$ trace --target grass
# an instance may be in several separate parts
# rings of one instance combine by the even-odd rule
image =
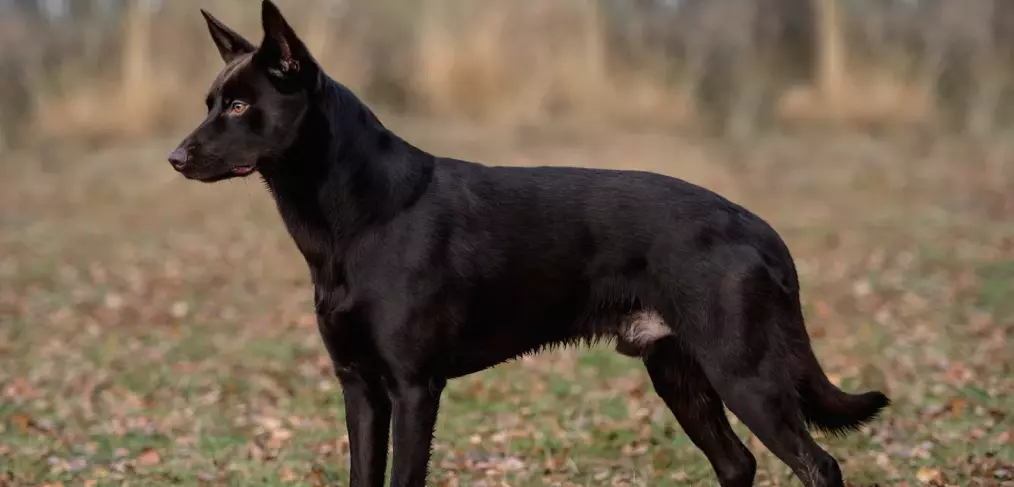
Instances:
[[[254,180],[209,186],[183,181],[162,161],[172,141],[149,142],[95,152],[57,151],[44,160],[28,153],[10,157],[0,174],[0,485],[347,485],[348,446],[340,391],[317,335],[305,267],[274,212],[268,193]],[[1011,485],[1014,466],[1014,352],[1014,308],[1009,304],[1014,280],[1014,210],[1009,165],[992,166],[992,153],[959,141],[878,140],[846,135],[797,137],[764,141],[743,152],[706,141],[651,134],[507,139],[445,127],[439,132],[408,119],[391,124],[425,147],[443,154],[509,164],[566,164],[653,169],[702,183],[757,211],[783,233],[799,262],[810,329],[818,355],[831,377],[848,390],[885,389],[895,402],[884,417],[850,437],[818,439],[837,457],[854,485]],[[716,485],[710,467],[654,393],[640,365],[605,348],[561,351],[525,359],[452,382],[443,397],[433,456],[432,484],[452,486]],[[793,485],[787,470],[736,422],[734,426],[759,458],[758,485]],[[1008,147],[995,143],[990,150],[1002,154]]]

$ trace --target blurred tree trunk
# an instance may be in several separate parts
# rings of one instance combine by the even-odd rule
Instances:
[[[131,2],[126,5],[125,26],[126,31],[124,36],[121,66],[121,81],[123,109],[131,111],[141,111],[135,119],[143,119],[143,112],[147,110],[151,101],[147,99],[151,91],[148,85],[150,76],[150,41],[152,9],[144,2]]]
[[[1007,67],[999,54],[994,36],[995,16],[999,11],[995,0],[980,0],[956,3],[945,0],[939,0],[931,4],[933,19],[927,26],[928,50],[930,57],[930,66],[936,105],[940,119],[945,129],[956,132],[979,137],[987,135],[996,128],[998,109],[1009,74],[1005,73]]]
[[[686,37],[688,58],[687,68],[694,78],[694,97],[699,123],[709,132],[736,140],[748,140],[760,132],[772,128],[775,121],[775,106],[780,88],[775,75],[774,52],[777,48],[777,29],[767,28],[768,14],[763,5],[737,0],[712,1],[698,1],[692,14],[694,31]]]
[[[814,22],[818,46],[816,63],[817,71],[815,75],[817,88],[820,94],[833,116],[837,116],[843,102],[843,97],[846,85],[847,56],[844,21],[838,0],[813,0]]]

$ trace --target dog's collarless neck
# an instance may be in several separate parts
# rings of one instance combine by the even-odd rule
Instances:
[[[327,241],[333,244],[354,240],[356,236],[371,227],[383,224],[417,201],[425,191],[431,179],[435,158],[405,141],[384,127],[371,111],[350,92],[336,83],[331,89],[315,96],[314,105],[303,122],[295,142],[285,155],[262,168],[261,173],[291,233],[304,253],[312,252],[313,243]]]

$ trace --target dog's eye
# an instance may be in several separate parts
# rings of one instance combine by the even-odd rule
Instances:
[[[237,115],[241,114],[246,111],[249,105],[243,102],[239,101],[234,101],[230,106],[229,110],[230,114]]]

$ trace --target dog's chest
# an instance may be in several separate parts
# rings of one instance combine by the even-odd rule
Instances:
[[[367,364],[376,360],[376,349],[373,344],[368,323],[363,316],[363,312],[358,308],[353,308],[347,311],[318,316],[318,325],[322,340],[335,367],[346,367]]]
[[[364,360],[364,355],[373,348],[369,343],[370,337],[368,321],[365,311],[361,304],[357,304],[352,291],[345,283],[328,278],[334,273],[312,272],[314,279],[315,308],[321,337],[332,359],[336,366],[347,366]]]

